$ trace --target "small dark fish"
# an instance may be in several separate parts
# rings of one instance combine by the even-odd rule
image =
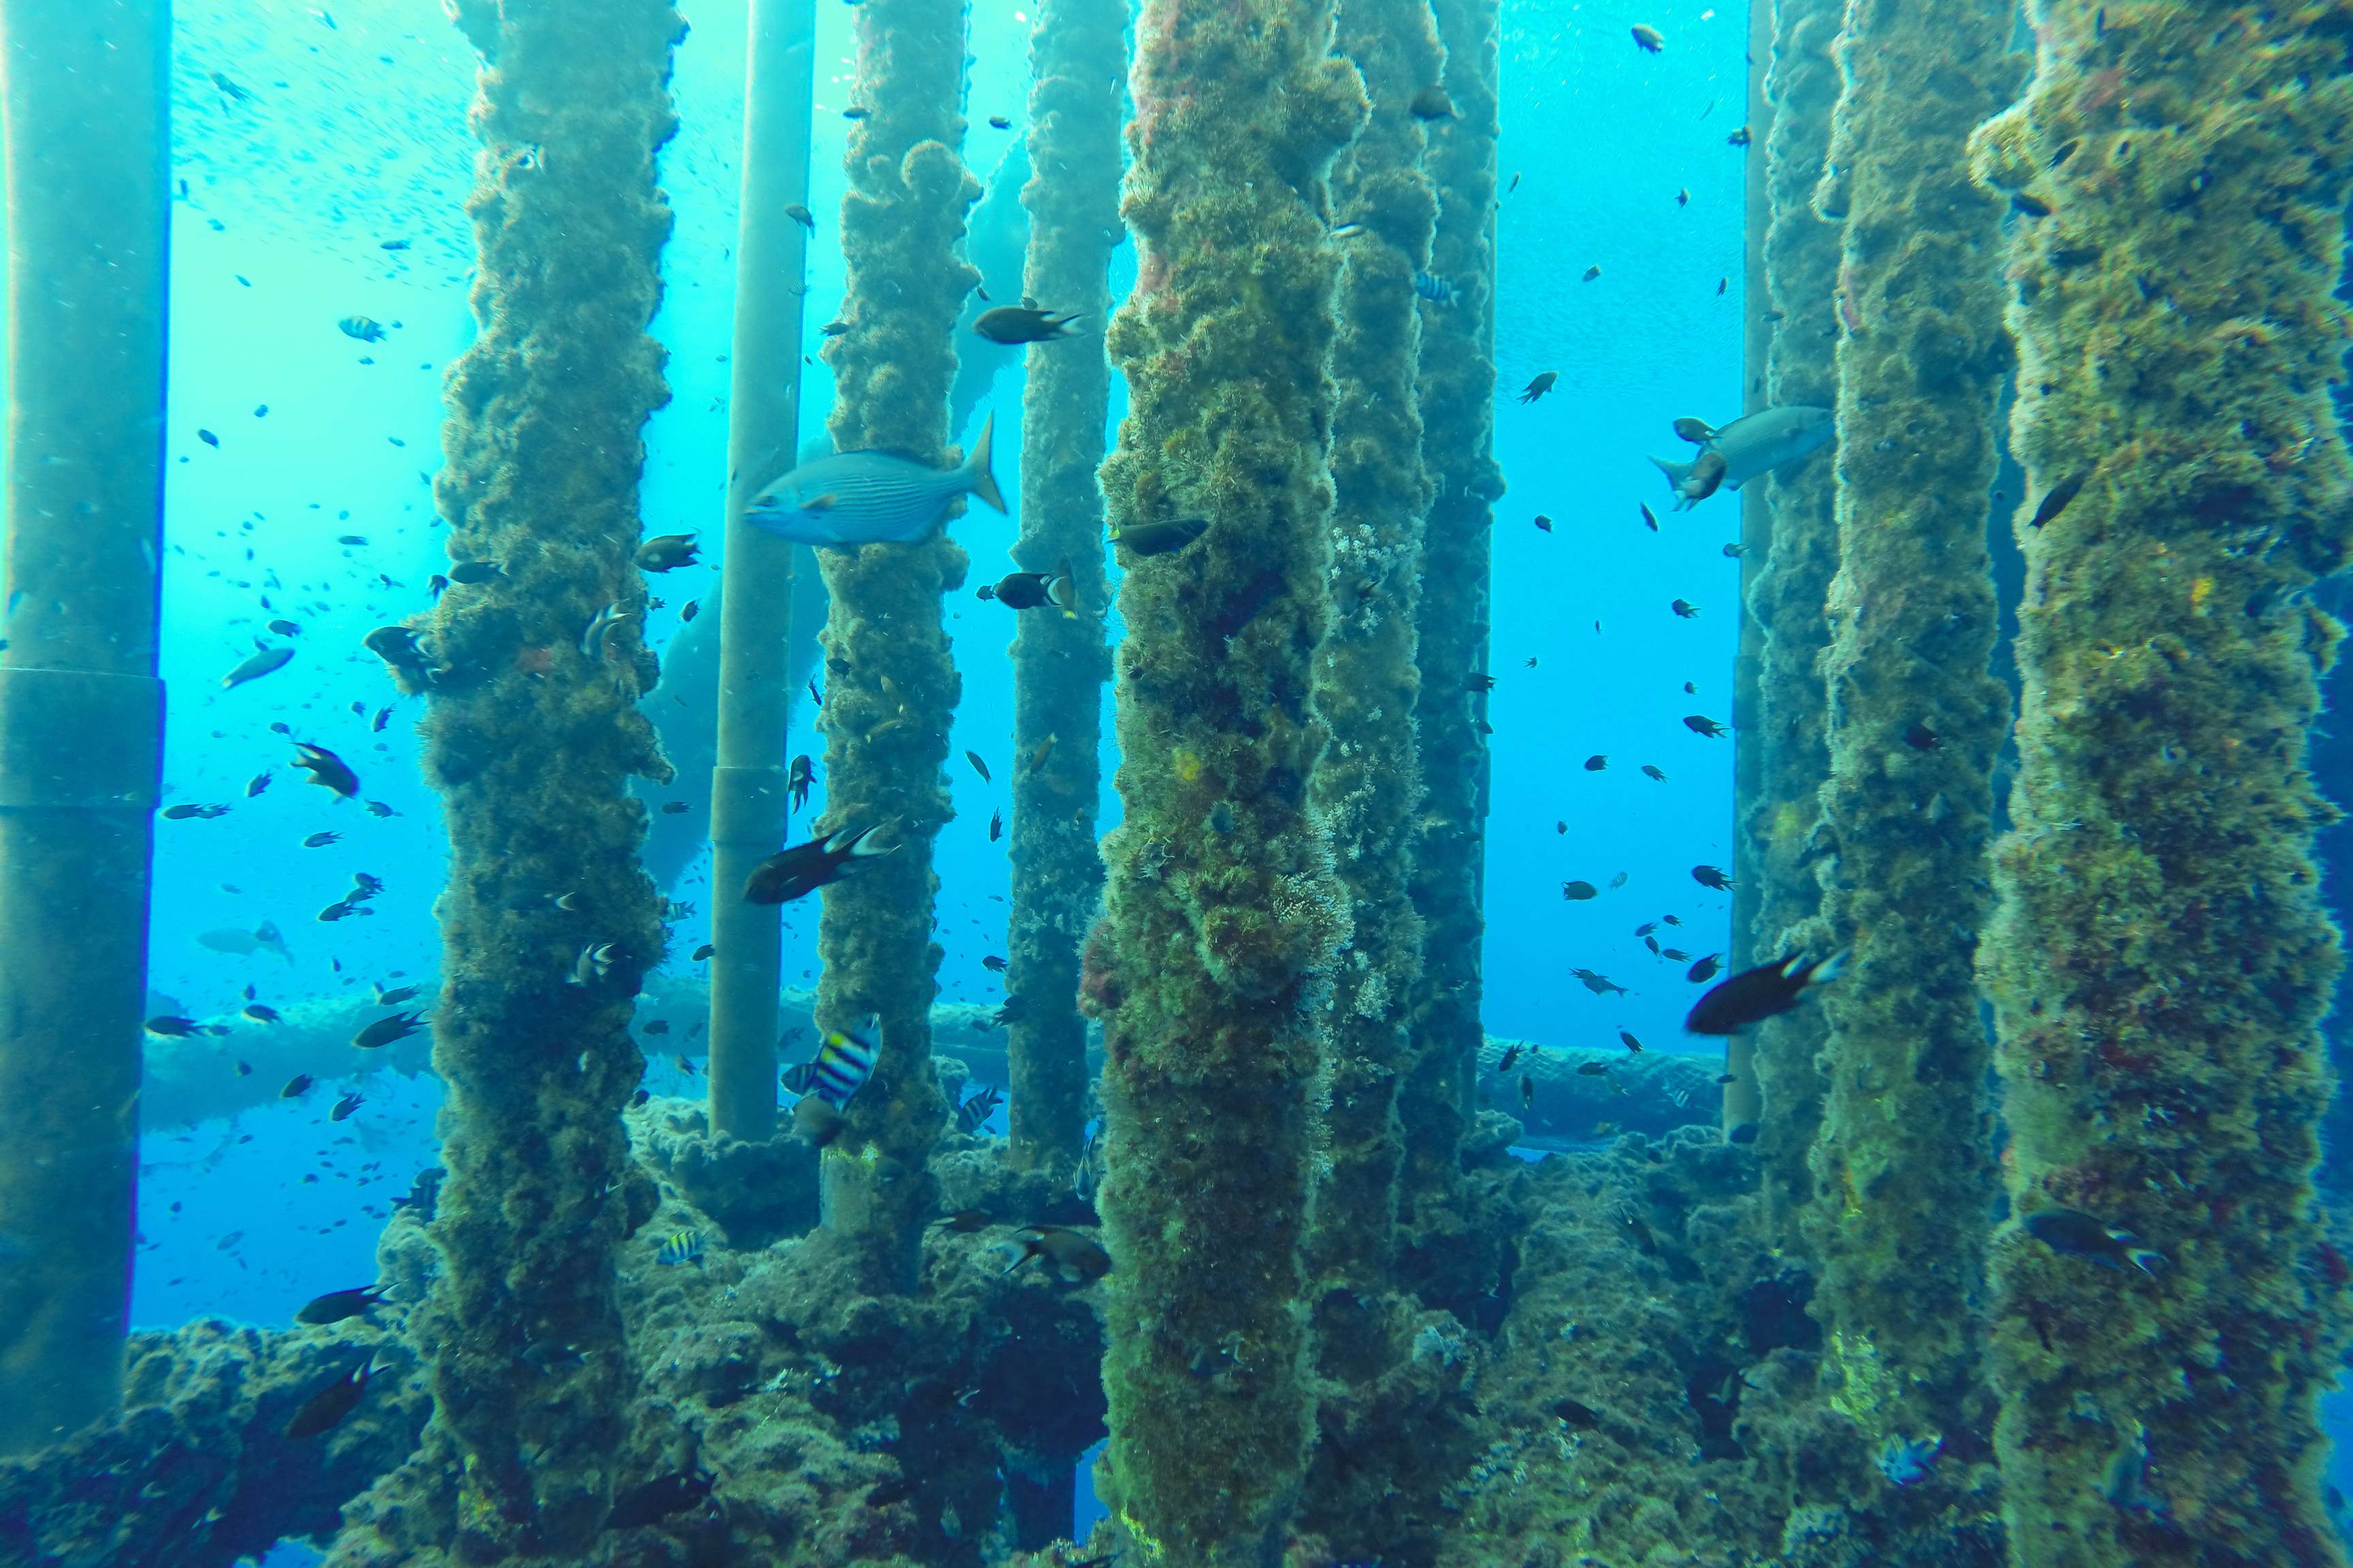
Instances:
[[[992,1084],[962,1102],[957,1110],[955,1121],[959,1131],[967,1134],[976,1134],[1004,1101],[1002,1091]]]
[[[1431,84],[1416,92],[1408,106],[1409,111],[1415,119],[1430,121],[1455,117],[1455,106],[1442,85]]]
[[[642,1032],[648,1036],[666,1036],[670,1031],[670,1025],[667,1019],[656,1018],[648,1021],[643,1026]],[[692,1071],[690,1063],[686,1070]]]
[[[2012,194],[2010,205],[2014,211],[2025,216],[2038,218],[2050,216],[2053,209],[2050,203],[2023,190]]]
[[[1631,36],[1638,47],[1644,52],[1655,54],[1662,51],[1664,40],[1662,33],[1656,28],[1646,24],[1635,24],[1630,30]]]
[[[1927,751],[1937,749],[1941,744],[1941,739],[1923,722],[1915,721],[1907,727],[1904,734],[1905,742],[1915,750]]]
[[[715,945],[708,943],[699,945],[691,956],[691,961],[699,963],[708,960],[715,952]]]
[[[373,343],[383,340],[386,334],[384,325],[364,315],[354,315],[341,319],[337,323],[340,330],[347,336],[361,342]]]
[[[1687,1016],[1685,1028],[1692,1033],[1715,1036],[1733,1035],[1761,1020],[1785,1013],[1797,1006],[1810,988],[1837,980],[1848,956],[1842,952],[1809,963],[1800,953],[1747,970],[1715,985],[1700,998]]]
[[[1738,1076],[1728,1072],[1716,1076],[1713,1081],[1719,1086],[1727,1085],[1738,1081]]]
[[[422,1026],[423,1014],[419,1011],[395,1014],[367,1025],[352,1037],[349,1043],[356,1048],[370,1049],[385,1047],[417,1033]]]
[[[1690,193],[1687,187],[1679,188],[1675,200],[1677,206],[1681,208],[1688,205],[1690,199]]]
[[[1721,868],[1707,865],[1698,865],[1692,868],[1692,876],[1699,885],[1715,890],[1731,891],[1734,884],[1731,876]]]
[[[1540,531],[1549,533],[1553,531],[1553,520],[1546,514],[1537,514],[1533,520],[1535,527]]]
[[[2079,493],[2089,478],[2089,474],[2074,474],[2062,480],[2046,492],[2030,520],[2030,528],[2041,529],[2055,520]]]
[[[681,815],[686,813],[691,809],[689,803],[682,800],[665,801],[659,808],[661,815]]]
[[[984,969],[995,973],[1005,973],[1008,968],[1008,960],[1002,955],[988,954],[984,956],[981,961]]]
[[[1574,1399],[1563,1398],[1554,1402],[1550,1408],[1553,1414],[1566,1426],[1573,1429],[1590,1429],[1599,1426],[1600,1416],[1590,1407]]]
[[[383,1291],[374,1286],[333,1291],[313,1299],[298,1310],[294,1318],[298,1323],[312,1326],[324,1326],[364,1315],[387,1299]]]
[[[700,611],[700,600],[690,600],[681,608],[680,616],[681,623],[690,623],[696,618]]]
[[[1703,957],[1692,963],[1686,973],[1686,978],[1691,983],[1703,984],[1712,980],[1720,970],[1721,953]]]
[[[1696,445],[1703,445],[1716,438],[1716,429],[1699,418],[1683,417],[1673,421],[1673,432],[1680,438]]]
[[[1004,1272],[1009,1274],[1033,1258],[1043,1258],[1068,1281],[1092,1281],[1111,1271],[1113,1260],[1101,1246],[1079,1232],[1058,1226],[1037,1226],[1018,1233],[1024,1251]]]
[[[293,658],[293,650],[288,647],[260,648],[221,678],[221,685],[224,689],[234,688],[258,679],[282,668]]]
[[[338,535],[337,543],[346,546],[364,547],[369,543],[365,536],[354,534]]]
[[[2026,1230],[2054,1251],[2085,1258],[2102,1266],[2121,1270],[2128,1265],[2152,1277],[2167,1266],[2167,1259],[2126,1228],[2111,1226],[2086,1212],[2066,1207],[2054,1207],[2040,1211],[2021,1222]]]
[[[1565,900],[1572,901],[1588,900],[1597,897],[1599,889],[1593,884],[1588,881],[1579,879],[1566,881],[1562,885],[1562,892]]]
[[[371,816],[380,818],[387,818],[402,815],[385,803],[371,800],[365,803],[365,808]]]
[[[1583,765],[1584,771],[1592,772],[1607,771],[1608,759],[1606,754],[1594,754],[1587,758]]]
[[[786,782],[791,809],[797,812],[805,807],[814,781],[814,764],[808,754],[796,754],[789,764]]]
[[[340,832],[329,830],[311,834],[302,839],[302,846],[308,847],[318,847],[329,846],[338,841],[342,836]]]
[[[1485,693],[1493,690],[1497,683],[1496,679],[1490,674],[1482,672],[1474,672],[1467,678],[1468,689],[1474,693]]]
[[[871,110],[863,106],[854,106],[841,110],[842,118],[854,121],[862,121],[871,116]]]
[[[164,808],[161,815],[168,820],[213,819],[227,815],[230,808],[225,805],[208,804],[182,804]]]
[[[699,1471],[680,1471],[650,1479],[617,1492],[605,1528],[619,1531],[648,1526],[694,1507],[710,1498],[715,1479]]]
[[[241,1016],[251,1021],[267,1024],[275,1024],[281,1021],[281,1016],[272,1007],[258,1002],[250,1002],[241,1009]]]
[[[935,1223],[941,1227],[956,1234],[975,1234],[987,1229],[997,1222],[992,1212],[980,1208],[970,1208],[958,1211],[944,1216]]]
[[[1688,715],[1683,721],[1686,727],[1696,733],[1708,738],[1720,738],[1728,732],[1727,727],[1704,715]]]
[[[1651,764],[1644,764],[1639,769],[1644,775],[1656,782],[1665,782],[1667,776],[1662,770]]]
[[[1522,1043],[1515,1042],[1506,1047],[1495,1068],[1499,1076],[1507,1075],[1522,1055],[1525,1047]]]
[[[280,1099],[296,1099],[307,1092],[314,1084],[314,1079],[309,1074],[296,1074],[281,1089]]]
[[[331,1109],[330,1121],[337,1123],[345,1120],[358,1110],[364,1102],[364,1097],[356,1091],[352,1091],[340,1098]]]
[[[208,78],[215,87],[227,98],[234,101],[243,102],[251,100],[254,95],[222,72],[216,70],[208,73]]]
[[[1658,521],[1652,510],[1645,503],[1637,503],[1642,519],[1648,528],[1654,532],[1659,531]]]
[[[647,540],[634,554],[634,562],[642,571],[659,574],[694,563],[698,561],[699,546],[696,534],[690,532],[660,535]]]
[[[1524,1110],[1533,1106],[1535,1095],[1533,1075],[1524,1074],[1520,1080],[1519,1089],[1520,1101]]]
[[[406,239],[395,239],[380,243],[380,249],[389,252],[402,252],[410,248],[411,242]]]
[[[329,789],[342,799],[355,798],[358,793],[359,782],[355,773],[335,753],[322,747],[298,741],[295,744],[298,754],[294,766],[311,773],[312,782]]]
[[[1004,827],[1001,810],[993,812],[988,826],[988,838],[991,843],[997,842],[1003,837]]]
[[[1747,126],[1743,126],[1728,135],[1725,140],[1727,145],[1736,148],[1746,149],[1752,144],[1752,133]],[[1723,291],[1721,285],[1718,292]]]
[[[806,205],[796,203],[787,205],[784,210],[784,215],[813,234],[816,225],[815,216]]]
[[[297,623],[282,618],[277,618],[268,622],[268,629],[278,635],[284,636],[298,636],[301,628]]]
[[[1618,1033],[1622,1044],[1631,1052],[1639,1054],[1643,1048],[1639,1039],[1627,1030],[1620,1028]]]
[[[1123,546],[1133,555],[1154,556],[1178,552],[1203,535],[1208,528],[1208,519],[1186,518],[1155,521],[1119,527],[1112,535],[1113,542]]]
[[[1517,401],[1526,405],[1538,400],[1554,388],[1557,380],[1557,372],[1546,371],[1536,374],[1517,396]]]
[[[1571,971],[1572,976],[1579,980],[1589,991],[1598,995],[1614,992],[1622,994],[1627,994],[1626,988],[1588,969],[1577,968]]]
[[[503,575],[503,569],[500,563],[480,560],[468,560],[454,563],[446,574],[451,582],[468,584],[479,584],[495,580]]]
[[[1606,1074],[1610,1070],[1607,1063],[1588,1060],[1578,1065],[1577,1071],[1579,1076],[1599,1077]]]
[[[997,307],[983,313],[973,324],[976,333],[989,341],[1007,346],[1042,342],[1080,335],[1080,329],[1073,324],[1081,318],[1075,313],[1060,313],[1026,305]]]
[[[1680,597],[1671,601],[1671,611],[1680,618],[1696,618],[1700,613],[1699,607]]]
[[[841,878],[858,860],[887,855],[897,847],[874,848],[870,842],[881,825],[858,829],[844,827],[828,836],[784,849],[762,861],[748,877],[743,899],[753,903],[777,904],[797,900]]]
[[[966,760],[985,784],[992,782],[990,773],[984,760],[975,752],[968,750],[964,753]]]
[[[1603,272],[1599,264],[1589,266],[1582,275],[1581,281],[1589,282],[1599,279]]]
[[[284,1439],[294,1441],[319,1436],[337,1426],[358,1405],[375,1368],[372,1355],[343,1377],[314,1394],[299,1407],[283,1430]]]
[[[163,1037],[188,1037],[202,1032],[202,1026],[194,1020],[184,1016],[165,1015],[147,1019],[143,1026],[146,1032]]]

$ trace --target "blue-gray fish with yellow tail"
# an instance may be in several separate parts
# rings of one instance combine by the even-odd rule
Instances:
[[[967,459],[955,468],[934,468],[899,453],[881,451],[840,452],[803,464],[763,489],[744,510],[747,522],[792,542],[822,546],[852,546],[878,542],[913,542],[928,536],[940,525],[948,505],[958,497],[971,494],[1000,512],[1008,510],[989,468],[994,415],[989,416]]]
[[[1706,433],[1695,442],[1701,449],[1692,464],[1651,458],[1678,497],[1676,510],[1685,510],[1711,493],[1717,483],[1736,490],[1749,480],[1805,457],[1831,440],[1836,417],[1831,409],[1806,405],[1764,408],[1711,431],[1695,421],[1678,421],[1679,434],[1687,422]],[[1721,458],[1721,468],[1703,489],[1686,483],[1703,463],[1715,469]]]

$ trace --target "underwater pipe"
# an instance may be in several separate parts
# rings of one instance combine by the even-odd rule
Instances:
[[[1490,1288],[1500,1256],[1497,1229],[1472,1211],[1462,1176],[1461,1141],[1477,1116],[1473,1078],[1482,1036],[1484,833],[1490,789],[1485,694],[1474,678],[1488,669],[1491,508],[1504,488],[1493,451],[1498,16],[1497,0],[1433,0],[1445,60],[1440,80],[1456,112],[1426,150],[1422,167],[1439,199],[1429,267],[1458,289],[1457,308],[1422,312],[1417,394],[1431,498],[1426,513],[1414,641],[1419,675],[1414,710],[1423,788],[1421,829],[1414,846],[1409,893],[1424,933],[1421,972],[1410,990],[1412,1058],[1397,1099],[1405,1152],[1398,1177],[1398,1280],[1434,1304],[1468,1304]]]
[[[1066,1174],[1079,1157],[1087,1114],[1086,1020],[1079,1014],[1080,950],[1099,902],[1103,873],[1093,832],[1099,803],[1101,689],[1112,668],[1103,619],[1107,607],[1102,492],[1095,474],[1103,451],[1110,372],[1093,332],[1111,310],[1107,265],[1120,238],[1121,122],[1127,0],[1044,0],[1032,33],[1029,144],[1031,175],[1021,195],[1031,222],[1023,291],[1047,307],[1082,317],[1079,341],[1037,344],[1029,349],[1023,420],[1021,532],[1014,558],[1025,570],[1071,573],[1074,600],[1068,613],[1050,605],[1019,612],[1011,654],[1016,680],[1010,837],[1011,898],[1006,992],[1026,1005],[1007,1027],[1011,1081],[1009,1156],[1017,1168]]]
[[[926,1161],[947,1110],[932,1068],[929,1016],[942,952],[930,934],[936,890],[930,845],[953,811],[942,773],[960,685],[944,626],[943,595],[963,583],[967,556],[944,528],[923,542],[823,550],[818,554],[831,597],[826,641],[832,675],[823,707],[829,826],[878,826],[895,849],[823,889],[818,1024],[831,1030],[879,1030],[880,1057],[871,1082],[849,1104],[850,1132],[828,1149],[821,1169],[826,1227],[851,1247],[860,1288],[872,1294],[911,1291],[917,1282],[922,1237],[937,1202]],[[841,233],[847,273],[846,331],[824,348],[839,390],[829,428],[838,451],[884,448],[944,459],[955,316],[978,276],[955,249],[979,186],[960,163],[965,16],[963,0],[868,0],[858,7],[855,100],[867,112],[849,131]]]
[[[1431,496],[1416,385],[1421,344],[1415,277],[1428,269],[1438,201],[1421,168],[1426,137],[1414,100],[1440,79],[1444,59],[1428,0],[1340,0],[1337,48],[1359,71],[1371,110],[1354,144],[1332,167],[1333,221],[1365,226],[1343,248],[1331,368],[1340,411],[1333,428],[1330,609],[1314,661],[1313,700],[1331,736],[1310,777],[1310,806],[1326,833],[1353,917],[1333,984],[1326,1055],[1328,1093],[1321,1121],[1324,1154],[1306,1247],[1312,1301],[1343,1291],[1349,1305],[1315,1323],[1321,1361],[1359,1366],[1388,1342],[1388,1314],[1356,1307],[1378,1301],[1392,1287],[1402,1148],[1397,1096],[1413,1054],[1409,1015],[1421,966],[1422,928],[1409,892],[1421,790],[1414,709],[1419,689],[1415,632],[1424,513]]]
[[[1256,1563],[1277,1555],[1311,1431],[1299,1251],[1315,1158],[1312,1109],[1324,1031],[1321,1004],[1347,922],[1346,902],[1306,791],[1325,733],[1310,695],[1312,662],[1326,616],[1335,288],[1340,252],[1327,242],[1326,171],[1364,112],[1355,68],[1335,57],[1332,0],[1238,0],[1214,6],[1150,0],[1139,21],[1125,215],[1141,247],[1139,277],[1109,336],[1131,399],[1103,485],[1124,555],[1116,712],[1124,820],[1104,841],[1108,910],[1088,942],[1086,998],[1104,1022],[1108,1169],[1099,1203],[1113,1258],[1104,1374],[1110,1437],[1098,1487],[1145,1556],[1206,1565]]]
[[[1816,208],[1842,226],[1834,504],[1840,561],[1825,607],[1832,636],[1820,665],[1830,700],[1820,830],[1837,861],[1820,883],[1832,943],[1849,952],[1843,975],[1821,992],[1825,1100],[1810,1157],[1815,1195],[1800,1217],[1819,1274],[1812,1311],[1824,1324],[1831,1402],[1857,1420],[1871,1448],[1940,1439],[1948,1461],[1901,1492],[1906,1519],[1945,1540],[1957,1522],[1926,1517],[1949,1507],[1972,1521],[1989,1511],[1991,1474],[1983,1468],[1992,1413],[1982,1369],[1981,1274],[1996,1194],[1989,1040],[1973,984],[1977,935],[1989,910],[1994,758],[2007,738],[2009,691],[1989,668],[1999,621],[1987,534],[1987,503],[1999,459],[1994,426],[2011,358],[2000,319],[2002,204],[1971,181],[1967,141],[1977,126],[2015,97],[2026,59],[2010,49],[2013,0],[1969,0],[1927,11],[1890,0],[1851,0],[1836,52],[1845,75]]]
[[[2020,624],[2020,763],[1980,968],[1997,1016],[2014,1225],[1995,1237],[1992,1366],[2002,1405],[1996,1438],[2012,1562],[2023,1568],[2179,1568],[2222,1562],[2342,1565],[2346,1557],[2320,1498],[2327,1449],[2315,1406],[2347,1348],[2351,1268],[2325,1241],[2315,1203],[2316,1127],[2333,1085],[2319,1024],[2341,968],[2340,935],[2320,901],[2312,833],[2333,815],[2305,768],[2320,669],[2336,656],[2343,629],[2306,597],[2353,552],[2353,475],[2328,386],[2343,375],[2349,320],[2337,300],[2353,143],[2348,5],[2053,0],[2036,8],[2036,73],[2025,99],[1977,133],[1977,169],[2015,209],[2009,320],[2020,358],[2011,435],[2030,483],[2016,525],[2030,573]]]
[[[709,1095],[712,1135],[760,1142],[775,1132],[777,1095],[777,996],[781,975],[781,906],[751,902],[738,895],[754,868],[785,843],[788,815],[785,766],[794,684],[787,671],[794,593],[794,545],[744,521],[743,501],[794,462],[797,454],[807,232],[786,210],[807,201],[814,85],[815,0],[752,0],[748,21],[744,129],[730,401],[730,470],[722,582],[717,755],[712,784],[712,884]]]
[[[482,57],[470,121],[482,143],[469,205],[477,241],[476,341],[448,372],[437,500],[453,558],[499,562],[502,574],[446,592],[423,626],[438,671],[419,732],[452,843],[448,879],[436,904],[445,941],[432,1059],[448,1091],[440,1121],[446,1176],[433,1228],[447,1270],[411,1316],[412,1342],[430,1348],[435,1412],[419,1454],[361,1500],[331,1563],[495,1561],[580,1552],[604,1524],[633,1378],[623,1337],[614,1247],[652,1212],[652,1183],[634,1165],[619,1117],[643,1070],[628,1028],[639,980],[665,948],[654,887],[638,862],[647,811],[626,782],[668,773],[638,698],[656,674],[639,635],[646,590],[635,564],[643,425],[666,398],[662,348],[649,335],[670,216],[656,183],[656,153],[676,129],[666,84],[683,22],[667,0],[459,0],[457,20]]]
[[[1743,662],[1754,664],[1753,718],[1736,731],[1736,817],[1747,927],[1734,935],[1757,963],[1796,951],[1829,952],[1814,867],[1820,791],[1829,773],[1825,693],[1816,662],[1830,636],[1823,607],[1837,562],[1833,462],[1828,452],[1743,489]],[[1823,170],[1841,76],[1831,52],[1842,21],[1843,0],[1778,0],[1767,92],[1773,103],[1765,175],[1764,246],[1767,313],[1776,320],[1766,355],[1762,405],[1836,405],[1840,227],[1816,212],[1812,200]],[[1794,1238],[1793,1215],[1813,1191],[1806,1159],[1820,1113],[1820,1014],[1802,1007],[1734,1039],[1727,1052],[1726,1131],[1753,1122],[1767,1207],[1780,1242]]]
[[[132,1247],[153,812],[160,785],[164,693],[157,671],[167,306],[170,16],[165,0],[10,0],[0,11],[6,136],[8,322],[5,604],[0,626],[0,1456],[40,1450],[112,1411],[121,1394]]]

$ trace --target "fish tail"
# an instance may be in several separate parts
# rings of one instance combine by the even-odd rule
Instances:
[[[1067,609],[1074,606],[1076,595],[1072,563],[1067,556],[1059,564],[1056,575],[1050,578],[1047,586],[1048,598],[1055,606]]]
[[[963,475],[967,489],[981,500],[1001,513],[1007,513],[1008,510],[990,469],[994,416],[993,410],[984,421],[984,426],[971,453],[963,464]]]
[[[1851,956],[1851,950],[1841,950],[1812,967],[1805,981],[1808,987],[1828,984],[1840,978]]]
[[[1650,459],[1661,470],[1675,497],[1678,510],[1685,503],[1680,487],[1693,469],[1694,464],[1672,462],[1653,457]]]
[[[896,845],[879,847],[871,846],[871,841],[887,824],[878,823],[859,831],[840,843],[837,852],[845,852],[849,858],[871,858],[884,856],[895,852]]]

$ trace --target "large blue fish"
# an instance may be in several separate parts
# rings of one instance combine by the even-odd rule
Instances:
[[[1699,460],[1688,464],[1651,458],[1679,497],[1676,510],[1694,505],[1719,484],[1736,490],[1749,480],[1805,457],[1831,441],[1836,419],[1831,410],[1810,405],[1787,405],[1759,410],[1711,431],[1702,426],[1694,442],[1700,448]],[[1707,483],[1694,494],[1689,479],[1702,461],[1715,469]]]
[[[912,542],[928,536],[939,524],[950,501],[969,493],[1001,512],[1008,510],[989,468],[993,417],[991,414],[965,462],[955,468],[934,468],[896,453],[875,451],[839,453],[805,463],[767,487],[745,507],[745,521],[785,539],[811,545],[852,546],[876,542]]]

